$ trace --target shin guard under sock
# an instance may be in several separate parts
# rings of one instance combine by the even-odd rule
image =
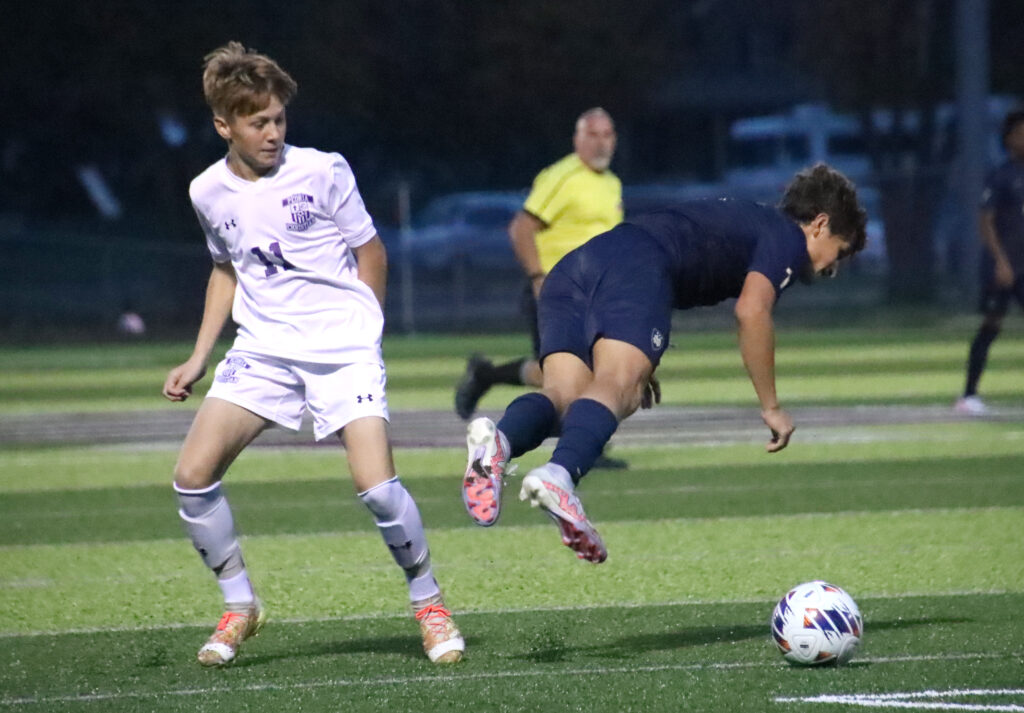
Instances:
[[[508,439],[510,457],[517,457],[536,448],[557,429],[558,415],[553,403],[545,396],[538,392],[531,392],[518,397],[510,403],[497,425],[498,430]]]
[[[174,488],[180,505],[179,513],[194,547],[205,563],[216,575],[224,590],[225,600],[235,603],[244,603],[253,599],[252,588],[248,578],[234,526],[231,510],[219,482],[207,488],[192,490],[181,488],[175,484]]]
[[[590,470],[618,426],[618,421],[614,414],[606,406],[595,400],[583,398],[572,403],[562,420],[560,438],[550,461],[562,467],[570,474],[575,485]]]
[[[440,590],[433,575],[425,533],[416,503],[396,476],[359,494],[360,498],[374,516],[379,530],[395,561],[404,571],[409,589],[411,601],[420,601],[438,594]]]

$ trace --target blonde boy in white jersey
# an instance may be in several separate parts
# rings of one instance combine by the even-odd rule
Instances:
[[[222,476],[241,450],[272,422],[298,430],[304,408],[311,412],[317,440],[336,434],[343,439],[355,489],[373,516],[392,555],[404,571],[429,660],[439,663],[460,661],[465,644],[443,601],[431,568],[427,543],[416,504],[396,476],[389,443],[384,367],[380,351],[387,266],[384,248],[365,209],[350,168],[341,155],[285,145],[286,106],[297,90],[296,82],[271,59],[232,42],[207,55],[203,77],[204,95],[212,110],[215,128],[228,145],[227,157],[211,166],[191,183],[190,195],[214,262],[197,339],[191,358],[169,372],[162,391],[170,401],[184,401],[205,372],[213,347],[230,314],[239,327],[234,345],[217,368],[215,379],[189,430],[176,465],[174,485],[186,529],[205,564],[216,574],[227,606],[216,631],[197,653],[200,664],[217,667],[233,661],[243,640],[259,633],[266,615],[246,572],[229,507],[219,485]]]

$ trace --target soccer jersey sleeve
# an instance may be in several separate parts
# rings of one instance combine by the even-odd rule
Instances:
[[[979,207],[984,210],[995,210],[999,202],[1001,186],[1001,172],[998,168],[988,173],[982,193]]]
[[[230,253],[225,243],[212,227],[199,208],[193,202],[193,207],[195,211],[197,218],[206,239],[208,250],[213,260],[218,263],[228,262],[231,258]]]
[[[327,192],[327,210],[338,227],[346,244],[352,249],[367,242],[375,236],[376,230],[371,218],[366,209],[357,187],[354,175],[346,160],[338,154],[333,154],[329,174],[331,183]]]
[[[774,286],[777,298],[800,274],[809,259],[802,233],[798,235],[784,235],[780,234],[764,235],[759,240],[747,272],[757,272],[764,275]],[[793,226],[793,230],[799,234],[799,229]]]

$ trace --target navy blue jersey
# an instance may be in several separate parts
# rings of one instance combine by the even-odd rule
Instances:
[[[647,231],[668,253],[674,293],[673,307],[680,309],[714,304],[740,295],[747,273],[753,271],[765,275],[775,288],[777,296],[806,270],[810,259],[806,247],[806,238],[797,223],[774,208],[748,201],[732,199],[715,199],[684,202],[677,207],[634,217],[629,222]]]
[[[981,204],[983,209],[993,210],[995,227],[999,241],[1014,271],[1018,273],[1024,272],[1024,162],[1020,161],[1008,160],[990,173],[985,185]]]

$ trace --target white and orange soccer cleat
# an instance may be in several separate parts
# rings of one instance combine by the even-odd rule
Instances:
[[[451,616],[451,612],[445,606],[442,596],[438,594],[430,598],[412,604],[414,615],[419,624],[423,640],[423,649],[432,663],[455,663],[461,661],[465,647],[465,643]]]
[[[227,665],[235,659],[242,642],[257,635],[265,624],[266,613],[261,603],[257,598],[252,604],[236,606],[230,605],[221,618],[215,631],[200,649],[197,655],[198,660],[201,665],[210,667]]]
[[[507,440],[488,417],[478,417],[471,422],[467,430],[468,461],[462,485],[462,498],[467,511],[476,524],[487,527],[496,523],[500,514],[504,477],[513,473],[515,468],[508,469],[509,449]]]
[[[578,558],[595,563],[604,562],[607,558],[607,551],[601,538],[587,518],[581,500],[575,495],[572,480],[562,467],[548,464],[534,469],[524,477],[520,496],[520,500],[529,500],[531,505],[545,511],[558,525],[563,543],[576,552]]]

